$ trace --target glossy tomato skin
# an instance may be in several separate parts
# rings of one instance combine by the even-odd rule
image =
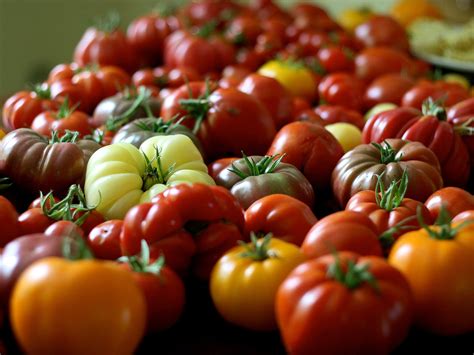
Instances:
[[[120,236],[123,226],[123,220],[109,220],[98,225],[93,228],[88,235],[87,240],[88,244],[96,258],[112,260],[116,260],[121,256],[120,241]]]
[[[376,78],[367,88],[364,98],[365,108],[369,109],[378,104],[383,103],[392,103],[400,106],[404,94],[415,85],[415,81],[406,75],[398,73],[388,73]]]
[[[228,40],[232,43],[236,45],[245,46],[251,46],[256,44],[257,38],[263,31],[262,25],[258,18],[253,16],[237,16],[228,24],[225,35]]]
[[[53,257],[40,260],[24,271],[18,280],[13,291],[10,306],[12,328],[22,348],[29,353],[65,353],[76,354],[89,353],[92,349],[103,354],[128,354],[133,352],[144,335],[146,323],[146,304],[143,294],[134,281],[130,272],[111,262],[91,260],[81,260],[72,262],[61,258]],[[40,332],[32,320],[41,314],[43,325]],[[59,326],[62,334],[56,333]],[[91,331],[91,329],[101,329],[101,331]]]
[[[244,78],[237,88],[241,91],[253,96],[260,100],[265,106],[270,113],[274,121],[276,128],[278,129],[290,122],[292,110],[292,98],[290,94],[276,79],[257,74],[251,74]]]
[[[409,198],[404,198],[401,202],[399,206],[389,211],[381,207],[377,204],[375,191],[369,190],[365,190],[357,193],[349,200],[345,208],[347,210],[361,212],[370,218],[374,223],[377,228],[377,232],[379,236],[386,231],[398,225],[403,221],[404,228],[390,235],[395,239],[408,231],[421,228],[417,219],[417,214],[420,213],[423,219],[424,223],[429,224],[433,223],[431,215],[429,211],[423,203]]]
[[[358,53],[355,58],[355,72],[357,76],[368,83],[381,75],[391,73],[401,73],[406,72],[410,77],[417,74],[413,66],[411,59],[404,53],[389,47],[379,46],[381,47],[368,47]]]
[[[344,122],[349,123],[354,125],[360,129],[363,129],[365,122],[363,116],[359,112],[355,110],[349,109],[343,106],[333,105],[318,105],[313,111],[323,120],[323,124],[326,125],[335,123]]]
[[[464,211],[474,209],[474,196],[465,190],[457,187],[446,187],[438,190],[428,197],[425,203],[425,205],[432,215],[433,221],[437,219],[442,205],[446,209],[450,216],[453,217]]]
[[[272,237],[268,245],[268,251],[274,255],[262,260],[255,260],[250,257],[241,257],[245,250],[244,246],[236,246],[223,255],[217,262],[212,271],[210,282],[210,291],[213,302],[217,310],[225,320],[236,325],[255,331],[267,331],[276,329],[276,325],[274,306],[276,292],[279,286],[292,269],[305,260],[305,259],[298,247],[294,245]],[[235,297],[236,293],[240,297]]]
[[[361,111],[363,107],[363,94],[365,90],[365,86],[363,82],[351,74],[345,73],[334,73],[336,74],[331,74],[323,78],[318,87],[319,95],[321,100],[330,105],[338,105],[358,111]]]
[[[222,170],[216,177],[216,183],[228,189],[232,194],[237,199],[244,209],[246,209],[257,200],[261,198],[275,193],[279,193],[291,196],[303,202],[311,208],[314,203],[314,192],[310,183],[300,171],[291,164],[281,163],[270,173],[266,173],[255,176],[250,175],[251,171],[244,158],[242,158],[231,163],[227,168]],[[261,156],[249,156],[248,158],[257,163],[265,158]],[[247,177],[243,178],[231,171],[233,167],[244,173]]]
[[[450,107],[448,111],[447,112],[447,117],[450,122],[456,118],[465,116],[472,115],[474,114],[474,98],[471,98],[464,100]]]
[[[382,249],[379,240],[379,233],[377,228],[368,216],[358,212],[348,211],[340,211],[327,216],[316,223],[307,233],[301,247],[302,252],[309,258],[317,258],[335,251],[349,251],[364,255],[382,256]]]
[[[215,180],[220,172],[225,169],[227,169],[229,165],[233,162],[239,159],[240,158],[234,157],[230,157],[228,158],[224,158],[218,159],[208,165],[208,172],[211,177]]]
[[[172,327],[179,319],[184,309],[185,301],[185,289],[183,281],[180,278],[172,269],[165,266],[160,269],[159,274],[154,274],[146,272],[137,272],[131,271],[135,282],[142,291],[145,297],[147,312],[147,333],[155,333]],[[124,267],[130,270],[130,266],[126,265]]]
[[[331,73],[338,72],[342,72],[346,71],[349,72],[353,71],[354,67],[354,54],[350,49],[334,45],[332,46],[324,47],[320,49],[317,54],[318,59],[325,71]]]
[[[327,276],[330,266],[337,260],[331,255],[308,261],[295,268],[281,285],[276,295],[276,313],[281,335],[286,349],[289,353],[297,355],[322,353],[327,354],[349,354],[388,353],[397,347],[407,335],[413,316],[413,297],[408,283],[401,273],[380,257],[366,257],[344,252],[337,255],[344,271],[349,261],[361,266],[368,263],[368,269],[378,281],[379,287],[378,292],[365,282],[353,289]]]
[[[22,236],[23,235],[38,233],[43,233],[49,226],[56,221],[46,216],[43,212],[41,208],[31,208],[22,213],[18,218],[18,222]]]
[[[314,123],[301,121],[288,124],[281,129],[275,137],[267,153],[268,155],[281,154],[285,154],[282,161],[293,165],[302,172],[312,185],[316,196],[327,192],[331,177],[332,171],[343,154],[342,148],[334,137],[320,125]]]
[[[0,235],[0,247],[4,247],[8,243],[19,236],[21,232],[21,229],[18,220],[18,214],[15,208],[11,202],[5,197],[0,195],[0,224],[2,227],[2,232]]]
[[[385,172],[382,177],[384,186],[389,186],[392,181],[400,180],[405,169],[410,183],[405,196],[422,202],[435,191],[442,187],[443,182],[440,172],[440,166],[436,155],[428,148],[418,142],[411,142],[398,139],[387,139],[386,141],[394,150],[398,161],[382,163],[380,149],[370,144],[360,145],[347,153],[340,159],[332,174],[332,182],[333,192],[341,207],[345,206],[351,197],[361,190],[375,190],[378,176]]]
[[[49,136],[52,130],[57,131],[60,136],[64,135],[66,130],[75,131],[80,132],[80,138],[91,133],[91,128],[89,124],[90,117],[86,114],[84,112],[78,111],[71,112],[67,117],[59,117],[57,111],[45,111],[36,116],[32,123],[31,128],[42,135]]]
[[[448,107],[452,106],[471,97],[470,96],[468,90],[462,86],[456,83],[451,83],[439,81],[437,82],[423,81],[418,84],[406,92],[403,97],[401,102],[401,106],[412,107],[420,109],[424,101],[430,97],[434,100],[441,100],[444,107]]]
[[[401,271],[409,282],[415,298],[415,323],[422,328],[439,335],[457,335],[472,332],[474,328],[474,310],[472,306],[472,300],[474,296],[474,268],[473,264],[474,226],[470,224],[458,230],[452,239],[438,239],[433,237],[424,229],[407,233],[400,237],[394,245],[388,257],[389,263]],[[423,261],[419,257],[421,252],[424,256]],[[439,232],[439,227],[430,227]]]
[[[472,210],[466,210],[458,214],[453,218],[453,222],[459,222],[470,221],[474,221],[474,209],[470,209]]]
[[[404,27],[394,19],[387,15],[373,15],[365,22],[356,27],[354,32],[356,40],[365,47],[384,46],[388,46],[405,52],[409,52],[409,42],[407,33]]]
[[[40,113],[57,107],[57,103],[54,102],[51,97],[51,92],[46,88],[43,90],[37,91],[21,91],[10,97],[4,104],[2,114],[3,124],[4,128],[8,131],[24,127],[29,128],[35,117]]]
[[[273,194],[264,197],[254,202],[245,212],[245,230],[248,237],[252,231],[258,235],[265,235],[271,232],[274,237],[299,246],[301,245],[308,231],[317,221],[316,217],[308,206],[300,201],[290,196],[281,194]]]
[[[89,27],[85,32],[76,46],[74,52],[74,61],[80,66],[85,66],[89,64],[110,65],[117,66],[129,72],[133,72],[136,66],[136,64],[132,49],[123,32],[119,29],[115,29],[110,32],[105,32],[93,27]]]
[[[48,139],[29,129],[23,128],[9,133],[0,143],[0,171],[11,178],[14,182],[26,190],[30,191],[36,195],[39,190],[48,193],[51,189],[58,194],[65,192],[72,184],[76,183],[82,184],[88,160],[94,151],[100,148],[99,144],[90,140],[80,140],[74,143],[49,143]]]
[[[52,237],[71,236],[74,238],[81,237],[79,238],[84,238],[84,231],[78,225],[71,221],[62,220],[53,223],[48,227],[44,230],[44,235],[48,237]]]
[[[461,127],[463,126],[474,127],[474,121],[471,119],[474,114],[474,99],[472,98],[460,102],[450,107],[447,112],[448,121],[455,127]],[[474,136],[467,134],[462,134],[461,136],[464,143],[469,153],[471,164],[471,170],[474,166]]]

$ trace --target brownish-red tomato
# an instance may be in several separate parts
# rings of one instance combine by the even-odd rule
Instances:
[[[290,196],[281,194],[273,194],[262,198],[254,202],[245,212],[245,222],[246,234],[249,238],[251,231],[259,235],[266,235],[270,233],[275,237],[300,246],[309,230],[317,221],[317,219],[309,207],[304,203]]]
[[[426,200],[425,205],[430,212],[434,220],[436,220],[442,206],[446,209],[450,216],[453,217],[465,211],[474,209],[474,196],[467,191],[463,189],[455,187],[445,187],[435,192]]]
[[[295,355],[322,354],[387,354],[394,350],[405,338],[412,322],[414,310],[414,301],[409,284],[401,272],[387,263],[382,257],[363,257],[356,254],[343,252],[336,255],[330,255],[306,262],[295,268],[281,285],[276,296],[276,316],[284,344],[288,353]]]
[[[354,54],[351,49],[344,47],[333,45],[321,48],[317,53],[317,57],[320,63],[326,72],[332,73],[337,72],[341,72],[345,71],[349,72],[353,71],[354,67]]]
[[[356,126],[362,130],[364,126],[365,122],[364,117],[358,111],[346,108],[346,107],[335,105],[320,105],[313,110],[322,120],[324,125],[342,122],[350,123]]]
[[[4,247],[8,243],[19,236],[21,232],[21,227],[18,221],[19,216],[15,208],[11,202],[5,197],[0,195],[0,223],[2,230],[0,234],[0,247]]]
[[[382,248],[378,238],[380,234],[377,227],[368,216],[360,212],[348,211],[342,211],[331,214],[317,222],[309,231],[305,238],[301,247],[304,254],[309,258],[316,258],[337,251],[349,251],[358,253],[362,255],[369,255],[382,256]]]
[[[257,74],[250,74],[241,82],[237,88],[241,91],[257,98],[263,103],[270,113],[274,121],[276,128],[278,129],[290,122],[293,107],[292,104],[293,103],[291,94],[275,79],[273,78]]]
[[[96,258],[111,260],[115,260],[122,255],[120,247],[120,236],[123,226],[123,220],[109,220],[95,226],[88,235],[87,242],[93,253]]]
[[[223,169],[228,168],[229,165],[236,160],[241,158],[234,157],[230,157],[228,158],[222,158],[217,160],[213,162],[208,165],[208,172],[211,177],[215,180],[217,176]]]
[[[407,54],[390,47],[378,46],[380,47],[370,47],[366,48],[357,54],[355,60],[355,72],[358,77],[368,82],[370,82],[381,75],[389,73],[406,73],[410,76],[416,75],[412,61]]]
[[[363,107],[363,97],[365,90],[365,83],[353,75],[348,73],[335,73],[327,75],[323,78],[318,87],[320,99],[325,103],[331,105],[339,105],[353,110],[361,111]]]
[[[393,18],[388,15],[373,15],[365,22],[356,27],[354,32],[356,40],[365,47],[388,46],[405,52],[409,52],[409,42],[407,33],[404,27]]]
[[[343,156],[343,150],[341,146],[332,134],[331,134],[320,125],[309,122],[298,121],[285,125],[276,135],[266,155],[285,154],[282,161],[296,166],[305,176],[309,180],[313,187],[316,195],[327,193],[331,177],[332,172],[338,161]]]
[[[165,38],[170,34],[171,30],[167,20],[155,13],[139,17],[130,23],[127,30],[127,40],[136,53],[140,56],[140,64],[146,66],[152,66],[160,63],[162,56]]]
[[[3,127],[8,131],[11,131],[18,128],[26,127],[30,127],[35,117],[42,112],[49,110],[53,110],[57,108],[58,104],[52,100],[51,92],[49,86],[42,84],[44,85],[37,85],[33,91],[21,91],[8,98],[3,107],[2,114]]]
[[[461,85],[456,83],[450,83],[442,81],[432,82],[424,80],[407,91],[404,95],[401,102],[402,106],[412,107],[421,109],[423,102],[430,97],[435,101],[440,100],[444,107],[449,107],[469,98],[470,98],[469,91]]]
[[[366,109],[369,109],[378,104],[383,103],[392,103],[400,106],[404,94],[415,85],[415,81],[408,76],[401,73],[388,73],[378,77],[370,84],[365,92],[364,100]]]
[[[85,235],[83,230],[78,225],[71,221],[65,221],[61,220],[53,223],[46,228],[43,235],[50,237],[55,237],[68,236],[79,237],[84,238]]]

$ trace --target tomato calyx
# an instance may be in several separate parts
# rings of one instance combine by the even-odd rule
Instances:
[[[433,226],[428,226],[424,221],[421,212],[421,207],[419,206],[417,210],[417,215],[418,221],[420,225],[428,234],[431,238],[439,240],[454,240],[459,230],[473,223],[473,221],[465,221],[454,227],[452,223],[452,218],[444,205],[442,204],[437,218]]]
[[[314,73],[323,76],[327,74],[326,70],[324,68],[318,59],[314,58],[315,57],[311,57],[307,59],[305,63],[305,67],[312,71]]]
[[[48,100],[52,99],[51,95],[51,91],[48,85],[44,83],[40,84],[35,84],[32,91],[41,99],[45,99]]]
[[[142,190],[145,191],[149,189],[153,186],[157,184],[165,184],[170,176],[174,173],[175,164],[171,165],[165,172],[162,165],[161,156],[161,150],[155,146],[155,154],[152,159],[149,158],[143,153],[146,165],[144,174],[142,178],[143,182]]]
[[[59,108],[59,109],[55,115],[55,119],[58,120],[63,119],[70,116],[77,108],[80,104],[78,103],[71,107],[69,105],[69,99],[67,96]]]
[[[157,259],[153,262],[151,262],[150,257],[150,252],[148,244],[145,240],[141,240],[141,251],[139,255],[128,256],[124,256],[120,257],[117,261],[126,263],[129,265],[133,272],[144,273],[149,273],[154,275],[159,276],[165,264],[165,258],[163,254]]]
[[[179,100],[179,105],[188,112],[188,116],[195,118],[195,123],[192,131],[195,135],[199,132],[201,125],[207,114],[211,106],[209,99],[211,92],[210,84],[208,80],[206,80],[205,85],[205,92],[197,98],[193,98],[192,91],[188,85],[189,93],[189,99],[183,99]]]
[[[348,270],[344,271],[342,266],[341,261],[337,252],[333,253],[335,261],[327,268],[327,277],[328,277],[344,285],[350,290],[360,287],[363,283],[367,283],[369,285],[379,294],[380,290],[377,280],[369,270],[370,264],[368,263],[361,264],[357,264],[352,260],[347,261],[347,269]]]
[[[433,116],[437,118],[438,120],[442,121],[446,121],[447,119],[447,114],[446,110],[442,105],[442,104],[445,99],[446,98],[437,99],[439,100],[434,100],[430,97],[423,102],[422,107],[422,111],[423,115],[428,116]]]
[[[145,111],[147,116],[153,118],[154,116],[149,105],[147,101],[151,98],[152,93],[149,89],[143,86],[139,86],[137,90],[137,95],[136,95],[132,104],[124,113],[120,115],[115,117],[111,116],[106,120],[105,125],[106,129],[110,131],[117,131],[121,127],[130,122],[133,115],[139,108],[143,108]],[[126,89],[124,93],[124,97],[128,100],[132,99],[133,95],[130,93],[130,89]]]
[[[375,197],[377,205],[381,208],[389,212],[398,207],[399,207],[403,200],[408,186],[408,176],[406,170],[404,170],[401,179],[397,181],[392,181],[389,187],[386,190],[382,178],[385,172],[378,176],[375,191]]]
[[[175,115],[172,119],[166,122],[160,117],[155,119],[151,122],[134,122],[134,125],[144,131],[148,131],[158,133],[164,134],[166,135],[174,129],[181,124],[181,122],[187,117],[181,117],[180,119],[176,119],[180,116]],[[150,117],[153,118],[155,117]]]
[[[402,231],[407,231],[416,229],[416,227],[412,225],[405,225],[409,222],[418,217],[414,216],[410,216],[398,222],[395,226],[394,226],[390,228],[384,232],[379,236],[379,242],[381,243],[383,250],[387,250],[392,246],[395,241],[394,234],[399,232]]]
[[[216,30],[218,25],[218,22],[214,19],[213,19],[198,29],[195,33],[197,36],[205,39],[209,38]]]
[[[87,245],[85,241],[81,236],[77,235],[69,236],[64,237],[62,244],[62,253],[63,257],[71,261],[74,261],[90,259],[94,259],[94,256],[91,250]]]
[[[272,233],[268,233],[263,237],[259,239],[253,231],[250,234],[251,243],[246,243],[242,241],[239,241],[239,245],[243,246],[246,250],[240,254],[240,257],[245,258],[250,258],[256,261],[263,261],[270,258],[278,258],[277,254],[273,251],[269,250],[269,244],[273,236]]]
[[[380,154],[380,162],[383,164],[387,164],[400,161],[401,157],[402,156],[397,156],[397,153],[391,146],[387,141],[383,141],[382,144],[377,143],[373,142],[371,144],[379,150]]]
[[[51,133],[51,137],[48,142],[50,143],[48,144],[65,143],[76,143],[79,137],[79,132],[75,131],[65,130],[65,134],[63,136],[59,137],[59,135],[57,131],[52,129]]]
[[[56,221],[63,220],[72,222],[79,226],[81,226],[95,208],[95,206],[91,207],[87,207],[84,193],[79,185],[74,184],[70,186],[67,195],[63,199],[56,203],[51,190],[48,194],[44,195],[40,192],[40,197],[41,201],[40,205],[44,215]]]
[[[470,126],[474,123],[474,117],[470,117],[468,120],[459,125],[454,126],[454,131],[460,135],[463,136],[470,136],[474,135],[474,127]]]
[[[242,179],[252,176],[256,176],[273,173],[275,169],[279,166],[285,154],[280,155],[279,159],[274,159],[280,154],[276,154],[271,156],[264,156],[260,161],[256,162],[252,157],[248,157],[245,153],[242,152],[244,161],[247,167],[249,172],[247,173],[239,169],[232,163],[230,168],[226,169],[238,176]]]
[[[96,29],[109,34],[115,31],[119,28],[121,20],[120,15],[117,11],[109,11],[105,16],[97,18],[95,21],[95,27]]]
[[[105,136],[105,133],[103,129],[97,128],[92,132],[93,133],[83,137],[84,140],[90,140],[95,142],[101,145],[103,144]]]

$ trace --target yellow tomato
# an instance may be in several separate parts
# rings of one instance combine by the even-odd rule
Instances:
[[[374,14],[369,8],[361,8],[359,9],[349,9],[345,10],[338,16],[337,20],[340,25],[349,32],[353,32],[356,27],[365,22]]]
[[[278,288],[287,275],[298,265],[306,259],[296,245],[272,238],[268,234],[265,238],[255,239],[249,244],[233,248],[218,260],[213,269],[210,280],[210,286],[211,296],[218,312],[229,322],[246,328],[259,331],[272,330],[277,328],[274,308],[275,296]]]
[[[3,139],[4,135],[5,137],[5,132],[1,127],[0,130],[0,140]]]
[[[122,142],[103,147],[94,153],[88,163],[85,184],[85,194],[88,205],[93,206],[108,219],[123,219],[128,210],[139,203],[146,202],[170,186],[185,182],[215,185],[214,180],[207,174],[207,168],[199,151],[190,138],[184,135],[155,136],[147,140],[140,146],[140,150],[131,144]]]
[[[271,77],[278,81],[295,97],[302,97],[310,101],[311,101],[315,98],[317,91],[317,85],[312,72],[306,67],[302,63],[291,60],[281,61],[283,60],[273,60],[264,64],[258,71],[258,73],[264,76]]]
[[[401,236],[394,244],[388,258],[389,262],[403,273],[409,282],[415,298],[415,321],[422,327],[436,333],[444,335],[455,335],[474,331],[474,225],[470,224],[456,231],[451,228],[452,236],[446,233],[446,225],[443,238],[434,236],[433,231],[437,236],[443,232],[440,226],[430,227],[430,234],[426,229],[410,232]]]
[[[404,26],[407,27],[414,21],[419,18],[442,18],[440,10],[428,0],[400,0],[395,3],[390,12],[392,16]]]
[[[327,130],[336,138],[343,148],[344,152],[347,152],[351,150],[362,143],[362,133],[360,129],[354,125],[349,123],[344,122],[340,122],[325,126],[326,130]]]
[[[442,80],[446,82],[455,83],[459,84],[464,87],[468,90],[470,89],[470,83],[468,79],[464,76],[459,74],[453,73],[448,73],[444,75],[443,74]]]
[[[398,106],[392,103],[380,103],[371,108],[364,116],[364,118],[366,121],[368,120],[375,115],[381,112],[387,111],[393,109],[397,107]]]
[[[13,291],[10,306],[11,323],[15,336],[27,354],[72,354],[131,355],[144,335],[146,320],[146,305],[144,295],[135,282],[130,272],[111,262],[91,260],[71,261],[62,258],[50,257],[36,262],[27,268],[20,276]]]

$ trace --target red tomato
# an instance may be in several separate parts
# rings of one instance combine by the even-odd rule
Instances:
[[[413,87],[404,94],[401,102],[402,106],[412,107],[420,109],[424,101],[430,97],[434,100],[440,100],[444,107],[448,107],[452,106],[471,97],[468,90],[459,84],[440,81],[436,82],[422,81],[422,82]]]
[[[388,264],[384,259],[377,257],[364,257],[351,253],[340,253],[336,256],[330,255],[306,262],[295,268],[281,285],[276,296],[276,316],[284,344],[288,353],[295,355],[322,354],[388,354],[398,346],[406,336],[413,319],[414,301],[409,284],[400,271]]]
[[[41,208],[31,208],[22,213],[18,218],[21,235],[24,235],[38,233],[43,233],[49,226],[55,222],[54,220],[44,215]]]
[[[299,169],[311,183],[314,189],[316,195],[327,193],[330,184],[332,171],[343,154],[343,150],[341,146],[332,134],[331,134],[320,125],[314,123],[298,121],[285,125],[276,135],[266,155],[285,154],[282,161],[293,165]]]
[[[258,74],[249,74],[240,84],[237,89],[258,99],[263,103],[270,113],[274,121],[276,128],[278,129],[290,122],[292,110],[292,96],[276,79]]]
[[[474,168],[474,135],[470,134],[470,130],[474,129],[474,122],[473,118],[474,114],[474,97],[460,102],[451,107],[447,112],[448,120],[455,128],[459,134],[460,134],[465,145],[468,150],[471,162],[471,169]]]
[[[404,93],[411,89],[415,84],[414,80],[404,74],[396,73],[388,73],[378,77],[370,84],[365,92],[364,100],[366,109],[369,109],[378,104],[383,103],[392,103],[400,106]]]
[[[431,213],[433,220],[437,219],[441,206],[445,208],[451,217],[453,217],[465,211],[474,209],[474,196],[467,191],[456,187],[445,187],[435,192],[426,200],[425,205]]]
[[[240,159],[241,158],[232,157],[228,157],[230,158],[222,158],[217,160],[213,162],[208,165],[208,172],[211,177],[215,180],[216,179],[218,174],[224,169],[228,167],[233,161]]]
[[[462,212],[458,214],[453,218],[452,222],[459,222],[470,221],[474,221],[474,209],[470,210],[467,210]]]
[[[31,203],[28,207],[28,209],[35,208],[41,208],[41,197],[39,197],[37,198],[31,202]],[[51,200],[52,199],[47,199],[45,204],[46,208],[51,208],[52,205]],[[60,199],[56,197],[53,197],[54,204],[60,201]]]
[[[18,220],[19,216],[15,208],[11,202],[6,198],[0,195],[0,223],[2,230],[0,234],[0,247],[4,247],[8,243],[19,236],[20,236],[21,230]]]
[[[90,116],[80,111],[75,111],[67,107],[67,101],[65,101],[59,111],[48,111],[40,113],[32,122],[31,128],[42,135],[49,136],[53,130],[58,132],[59,137],[60,136],[64,135],[66,130],[75,131],[79,132],[79,137],[82,137],[91,133],[91,128],[89,124]]]
[[[47,236],[51,236],[55,237],[64,236],[68,236],[79,237],[84,238],[84,231],[78,226],[74,222],[68,221],[57,221],[45,229],[44,234]]]
[[[293,102],[292,115],[293,119],[291,120],[293,121],[297,120],[297,117],[303,112],[311,108],[311,103],[306,99],[302,97],[296,96],[298,97],[293,97]]]
[[[81,225],[81,229],[83,230],[86,235],[88,235],[91,231],[94,228],[98,225],[104,222],[105,220],[101,213],[95,210],[92,210],[84,221]],[[76,218],[75,220],[79,219],[83,214],[84,213],[78,213]]]
[[[382,249],[379,240],[379,232],[376,226],[368,216],[362,213],[350,211],[342,211],[331,214],[317,222],[309,231],[305,238],[301,247],[304,254],[310,258],[316,258],[330,253],[334,251],[349,251],[358,253],[362,255],[367,255],[382,256]]]
[[[238,87],[241,82],[249,75],[253,72],[249,70],[249,69],[243,66],[239,65],[231,65],[223,69],[222,73],[222,77],[219,81],[219,87],[223,88]]]
[[[344,47],[334,46],[322,47],[317,53],[317,57],[325,71],[330,73],[337,72],[341,72],[345,71],[349,72],[353,71],[354,67],[354,53],[349,49]]]
[[[120,236],[123,226],[123,220],[109,220],[98,225],[93,228],[88,235],[87,242],[93,253],[96,258],[111,260],[115,260],[122,255],[120,245]]]
[[[171,30],[166,19],[156,14],[149,14],[137,18],[129,24],[127,31],[127,40],[136,53],[141,57],[141,65],[150,66],[158,64],[161,58],[163,50],[165,38],[170,34]]]
[[[331,44],[331,40],[328,34],[320,31],[310,29],[310,30],[301,31],[297,37],[297,43],[302,47],[304,56],[316,55],[320,49],[326,46]],[[288,31],[292,30],[289,27]]]
[[[256,17],[252,16],[238,16],[231,20],[226,30],[226,38],[232,43],[236,45],[243,46],[251,46],[256,44],[257,38],[263,31],[261,23]]]
[[[82,110],[89,113],[93,108],[89,106],[84,92],[83,87],[75,84],[69,79],[62,79],[52,82],[50,86],[51,94],[53,99],[59,102],[64,102],[67,97],[70,106],[76,106]]]
[[[2,119],[4,128],[9,131],[19,128],[25,127],[29,128],[35,117],[42,112],[49,110],[54,110],[58,105],[52,99],[50,88],[45,85],[39,85],[32,91],[20,91],[8,99],[3,106]]]
[[[236,55],[236,62],[237,64],[246,68],[250,71],[255,71],[267,60],[254,50],[256,49],[243,48],[238,51]]]
[[[265,32],[261,34],[257,37],[256,44],[254,48],[256,53],[258,55],[266,60],[269,60],[276,55],[278,51],[284,47],[284,43],[282,38],[277,33],[271,32]]]
[[[240,5],[228,0],[221,0],[217,1],[213,0],[201,0],[203,1],[191,2],[180,9],[178,16],[185,19],[188,24],[191,25],[200,26],[205,25],[211,21],[217,21],[217,25],[221,25],[225,18],[226,13],[239,13],[243,10]]]
[[[339,105],[353,110],[361,111],[363,107],[363,97],[365,90],[365,84],[353,75],[346,73],[335,73],[327,75],[323,78],[318,87],[320,99],[325,103],[332,105]]]
[[[299,113],[299,114],[295,119],[295,121],[305,121],[317,124],[324,126],[326,122],[313,110],[315,109],[307,109],[303,111]],[[329,106],[332,107],[334,106]]]
[[[354,32],[356,40],[364,47],[387,46],[406,52],[409,52],[409,42],[407,33],[404,27],[394,19],[388,15],[373,15],[365,22],[356,27]]]
[[[344,122],[352,124],[356,126],[362,130],[364,126],[365,122],[364,117],[357,111],[346,108],[342,106],[332,105],[320,105],[313,110],[322,120],[324,125],[333,124],[333,123]]]
[[[309,207],[304,203],[288,195],[274,194],[262,198],[254,202],[245,212],[245,224],[246,234],[249,238],[251,232],[265,235],[270,233],[275,237],[300,246],[304,239],[307,233],[317,221],[317,219]]]
[[[410,76],[415,75],[412,61],[406,54],[398,50],[388,47],[368,47],[358,53],[355,59],[355,71],[357,76],[367,82],[370,82],[381,75],[389,73],[406,73]]]

